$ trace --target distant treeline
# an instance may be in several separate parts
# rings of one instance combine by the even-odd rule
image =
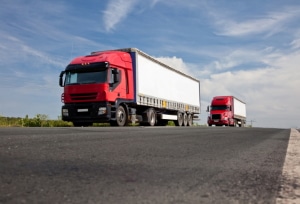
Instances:
[[[25,117],[26,118],[14,117],[8,117],[0,116],[0,127],[70,127],[74,125],[72,123],[63,121],[59,119],[57,120],[52,120],[48,119],[48,116],[43,114],[37,114],[35,117],[31,118],[29,118],[27,114]]]

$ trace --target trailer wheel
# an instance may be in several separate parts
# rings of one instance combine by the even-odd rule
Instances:
[[[192,126],[193,124],[193,119],[192,114],[188,114],[187,119],[187,124],[188,126]]]
[[[183,122],[183,114],[179,112],[178,112],[177,116],[177,120],[175,121],[174,121],[176,126],[182,126]]]
[[[154,126],[156,123],[156,114],[154,109],[153,108],[149,108],[151,109],[148,109],[147,113],[148,125],[150,126]]]
[[[118,126],[124,126],[128,124],[128,121],[127,114],[123,106],[118,106],[117,110],[116,111],[116,122]]]
[[[184,113],[183,116],[183,126],[187,126],[188,124],[188,118],[187,113]]]

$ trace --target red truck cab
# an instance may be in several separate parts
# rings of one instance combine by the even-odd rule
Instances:
[[[214,97],[211,103],[210,110],[210,114],[208,117],[208,122],[207,122],[209,126],[215,125],[217,126],[221,126],[225,125],[226,126],[230,126],[234,125],[234,122],[232,97],[228,96],[217,96],[219,97]],[[209,111],[209,106],[208,108],[208,113]]]
[[[104,52],[95,52],[90,55],[86,56],[77,57],[67,66],[65,70],[61,72],[59,82],[60,86],[64,87],[64,92],[62,95],[62,101],[64,105],[62,108],[62,119],[66,121],[72,121],[75,126],[86,126],[90,125],[94,122],[109,122],[115,120],[115,116],[112,112],[119,103],[124,102],[129,103],[134,100],[133,79],[132,63],[130,54],[128,53],[117,51],[108,51]]]

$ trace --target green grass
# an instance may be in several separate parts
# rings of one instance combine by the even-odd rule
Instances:
[[[48,116],[43,114],[37,114],[35,117],[31,118],[27,117],[29,116],[27,114],[24,118],[18,117],[9,117],[1,116],[0,114],[0,127],[73,127],[73,123],[64,121],[59,118],[56,120],[52,120],[48,119]],[[93,127],[103,127],[110,126],[110,124],[108,123],[95,123],[94,122]],[[175,126],[174,122],[173,121],[169,121],[167,125],[168,126]],[[137,126],[140,124],[130,124],[130,126]],[[194,126],[199,126],[198,124],[194,124]]]
[[[69,127],[73,126],[73,124],[69,122],[67,122],[60,120],[49,120],[47,116],[46,115],[38,114],[33,118],[29,118],[27,114],[24,118],[16,117],[8,117],[0,116],[0,127]]]

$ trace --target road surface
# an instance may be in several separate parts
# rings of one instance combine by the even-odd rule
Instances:
[[[99,128],[92,127],[88,128],[0,128],[0,203],[275,203],[283,184],[282,171],[287,151],[290,135],[290,129],[250,128],[236,128],[216,127],[208,128],[194,127],[190,128],[182,127],[135,127],[113,128],[109,127]]]

